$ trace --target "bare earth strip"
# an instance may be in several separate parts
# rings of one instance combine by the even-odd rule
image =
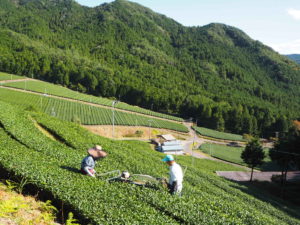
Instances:
[[[250,180],[251,172],[231,171],[216,171],[217,175],[220,176],[221,176],[227,179],[237,181],[248,181]],[[275,175],[281,175],[281,172],[253,172],[253,180],[264,181],[271,181],[272,176]],[[287,175],[287,180],[290,181],[296,181],[300,180],[300,171],[295,171],[291,172],[288,172]]]
[[[34,81],[34,79],[28,78],[22,78],[22,79],[8,80],[4,80],[0,81],[0,84],[10,83],[23,81],[30,80]]]
[[[152,128],[140,126],[115,126],[114,129],[114,136],[113,138],[115,138],[119,140],[132,140],[132,139],[136,140],[149,141],[149,136],[151,138],[150,139],[155,138],[159,135],[166,134],[171,134],[178,139],[185,139],[189,138],[188,134],[183,133],[174,131],[172,130],[156,128]],[[112,129],[112,125],[81,125],[90,131],[98,135],[103,136],[108,138],[112,138]],[[141,137],[137,137],[135,134],[136,131],[142,131]]]

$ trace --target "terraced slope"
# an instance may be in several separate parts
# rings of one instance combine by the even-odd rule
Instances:
[[[246,188],[242,185],[230,182],[216,176],[212,171],[221,170],[239,170],[234,167],[210,161],[195,159],[193,165],[190,157],[177,157],[177,161],[184,166],[188,166],[184,182],[184,192],[181,198],[171,196],[161,187],[145,188],[119,183],[108,183],[102,179],[95,179],[81,175],[78,171],[81,159],[86,155],[86,149],[95,144],[101,144],[108,153],[108,157],[98,163],[95,169],[99,172],[111,171],[116,169],[127,170],[133,173],[143,173],[158,177],[165,176],[168,168],[161,161],[163,154],[151,150],[147,144],[138,142],[128,142],[114,141],[93,135],[75,124],[61,121],[45,115],[26,112],[1,101],[0,106],[0,142],[0,165],[6,170],[18,176],[24,177],[32,182],[41,189],[51,192],[54,196],[73,208],[81,218],[94,224],[237,224],[300,224],[298,208],[291,208],[263,193],[259,194],[256,189]],[[50,132],[60,137],[59,141],[48,138],[36,128],[33,121],[37,122]]]
[[[20,76],[19,76],[11,74],[0,72],[0,81],[9,80],[13,80],[25,78],[26,77]]]
[[[112,107],[113,101],[109,99],[100,97],[92,96],[94,95],[89,95],[74,91],[64,87],[46,82],[35,80],[28,81],[24,81],[13,83],[6,83],[5,86],[18,88],[32,91],[36,92],[49,94],[83,101],[97,104]],[[117,108],[153,116],[160,118],[163,118],[176,121],[183,121],[183,119],[178,117],[171,116],[166,114],[159,113],[141,108],[137,106],[133,106],[123,102],[119,102],[114,106]]]
[[[196,130],[196,132],[203,136],[206,136],[218,139],[226,140],[239,141],[246,141],[243,137],[242,135],[233,134],[224,132],[222,132],[210,129],[202,127],[193,127],[194,130]]]
[[[113,123],[113,119],[115,125],[140,126],[150,126],[152,127],[169,129],[182,132],[188,132],[187,128],[181,124],[164,120],[152,118],[147,117],[119,111],[114,111],[114,118],[113,115],[113,110],[109,109],[92,106],[76,102],[73,102],[65,100],[52,98],[45,95],[37,95],[29,93],[25,93],[13,90],[5,89],[0,87],[0,100],[1,100],[23,106],[24,107],[33,107],[42,111],[48,114],[67,121],[77,121],[83,124],[88,125],[109,125]]]

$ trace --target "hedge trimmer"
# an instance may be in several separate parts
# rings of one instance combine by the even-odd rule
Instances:
[[[96,177],[109,177],[105,180],[108,182],[122,182],[132,184],[139,186],[149,187],[154,188],[158,188],[158,185],[162,184],[164,187],[167,186],[167,182],[165,178],[156,178],[149,175],[141,174],[131,174],[127,171],[114,170],[115,171],[111,171],[100,174],[96,174]]]

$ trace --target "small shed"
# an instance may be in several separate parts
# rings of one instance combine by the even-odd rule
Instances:
[[[168,141],[163,143],[164,146],[170,146],[177,145],[181,145],[181,141],[179,140],[174,140],[172,141]]]
[[[181,144],[171,145],[164,145],[165,143],[169,143],[170,142],[165,142],[164,144],[160,146],[156,146],[158,147],[156,149],[161,152],[167,154],[183,154],[183,150],[184,150],[183,146]]]
[[[183,151],[183,146],[181,145],[172,145],[170,146],[161,146],[161,151],[164,152],[171,152],[169,151],[173,152],[176,151],[174,152],[179,151]]]

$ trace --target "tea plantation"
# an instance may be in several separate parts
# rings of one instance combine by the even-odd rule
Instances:
[[[29,81],[24,81],[9,83],[5,84],[5,86],[11,87],[28,90],[36,92],[49,94],[78,100],[111,107],[113,102],[113,100],[101,97],[97,97],[92,95],[89,95],[74,91],[64,87],[46,82],[35,80],[31,80]],[[119,102],[114,106],[117,108],[144,114],[176,121],[182,122],[184,120],[181,118],[156,112],[135,106],[130,105],[124,102]],[[0,73],[0,80],[2,75]],[[6,77],[9,77],[7,73]]]
[[[246,141],[243,137],[242,135],[233,134],[224,132],[222,132],[210,129],[202,127],[198,127],[194,126],[193,129],[199,134],[203,136],[211,137],[213,138],[225,140],[239,141],[244,142]]]
[[[0,100],[19,105],[25,108],[32,107],[48,114],[67,121],[74,121],[79,120],[82,124],[89,125],[112,125],[112,109],[103,108],[65,100],[48,97],[45,95],[38,95],[30,93],[25,93],[13,90],[2,88],[0,88]],[[179,123],[155,118],[150,118],[145,116],[128,113],[120,111],[114,111],[114,125],[137,126],[150,126],[152,127],[169,129],[182,132],[188,132],[188,129],[183,125]]]
[[[0,81],[9,80],[23,79],[27,77],[15,75],[6,73],[0,72]],[[1,81],[0,83],[1,85]]]
[[[96,169],[99,173],[118,169],[127,170],[131,173],[140,173],[147,174],[157,177],[167,176],[168,167],[161,161],[163,154],[151,150],[148,144],[140,142],[129,142],[115,141],[94,135],[76,124],[60,120],[47,115],[23,110],[4,102],[0,102],[0,166],[13,176],[24,177],[38,188],[51,193],[55,199],[63,201],[65,205],[70,206],[79,219],[86,221],[91,224],[250,224],[267,224],[300,224],[299,209],[290,207],[266,194],[242,185],[228,181],[215,175],[214,170],[240,170],[232,166],[206,160],[193,160],[187,156],[175,156],[180,165],[188,167],[184,181],[183,197],[170,196],[166,190],[159,186],[155,188],[143,188],[128,184],[116,183],[108,183],[104,180],[81,175],[79,171],[81,159],[86,155],[86,149],[95,144],[100,144],[108,153],[108,157],[98,162]],[[47,137],[36,127],[37,123],[54,136],[54,140]]]

